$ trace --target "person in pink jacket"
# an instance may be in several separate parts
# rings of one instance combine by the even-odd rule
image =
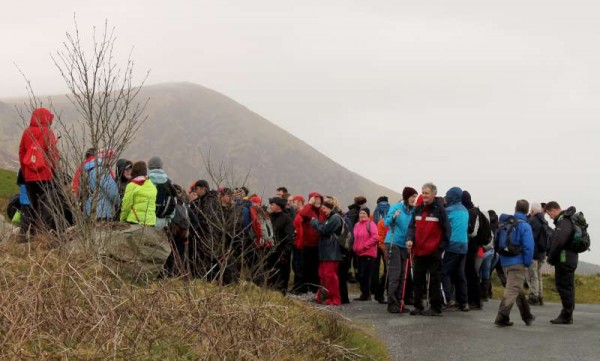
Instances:
[[[375,262],[377,258],[378,236],[378,229],[376,223],[370,219],[370,210],[366,207],[361,207],[359,214],[359,220],[354,227],[354,240],[353,249],[358,258],[358,273],[357,277],[360,285],[361,295],[354,301],[367,301],[371,299],[370,293],[372,274],[375,268]]]

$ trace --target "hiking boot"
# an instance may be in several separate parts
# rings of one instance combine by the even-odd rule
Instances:
[[[421,308],[414,308],[411,312],[410,310],[410,315],[422,315],[424,314],[424,310]]]
[[[529,306],[530,305],[539,305],[539,298],[535,296],[530,296],[528,299]]]
[[[573,324],[573,320],[572,315],[563,310],[557,318],[549,321],[552,324],[562,324],[569,325]]]
[[[357,301],[370,301],[371,299],[370,295],[367,295],[361,294],[360,297],[355,298],[352,300]]]
[[[380,304],[385,304],[386,302],[383,296],[381,297],[375,297],[375,300]]]
[[[484,302],[488,302],[489,300],[490,295],[489,294],[489,280],[482,280],[480,286],[480,296],[482,301]]]
[[[447,310],[458,309],[459,307],[459,305],[453,300],[450,301],[450,302],[442,306],[442,310]]]
[[[462,311],[463,312],[469,312],[470,309],[468,304],[458,305],[458,310]]]
[[[499,313],[498,313],[495,321],[494,324],[499,327],[506,327],[513,326],[513,322],[511,322],[508,316],[505,316]]]
[[[429,309],[423,312],[422,315],[425,316],[442,316],[442,314],[441,310],[437,310],[430,308]]]
[[[542,306],[544,305],[543,298],[544,297],[540,296],[538,298],[539,305]]]
[[[388,312],[391,313],[401,313],[399,305],[398,305],[394,303],[392,304],[388,304],[387,309]]]
[[[480,302],[479,304],[473,303],[469,303],[468,305],[471,311],[472,310],[482,310],[483,306]]]
[[[523,320],[526,326],[531,326],[533,323],[534,320],[535,322],[536,316],[532,314],[527,318]]]

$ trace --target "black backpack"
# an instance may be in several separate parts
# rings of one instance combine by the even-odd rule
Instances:
[[[21,207],[20,200],[20,195],[18,194],[11,197],[6,209],[6,214],[8,217],[7,219],[7,223],[10,223],[17,211],[19,211]]]
[[[180,228],[184,230],[189,229],[191,224],[190,219],[190,211],[188,205],[181,201],[177,201],[175,208],[175,213],[173,219],[171,220],[171,224],[175,224]]]
[[[490,221],[486,215],[478,208],[477,209],[478,224],[479,222],[477,234],[473,237],[476,241],[478,246],[484,247],[489,245],[492,240],[492,230]]]
[[[498,249],[498,253],[503,256],[510,257],[516,256],[522,254],[522,244],[518,244],[516,241],[518,224],[520,223],[524,223],[524,221],[520,220],[513,216],[510,216],[508,220],[503,224],[499,231],[498,241],[497,243]]]
[[[573,236],[571,248],[572,252],[581,253],[590,250],[591,240],[588,231],[588,225],[583,213],[582,212],[578,212],[571,216],[569,218],[573,226]]]
[[[157,218],[165,218],[168,216],[173,214],[175,210],[177,201],[176,202],[177,193],[170,180],[168,180],[165,183],[156,185],[157,190],[156,203],[156,214]]]
[[[338,215],[341,219],[342,223],[339,234],[334,233],[333,237],[338,243],[341,248],[348,251],[352,250],[354,241],[353,227],[351,226],[352,222],[349,217],[345,216]]]

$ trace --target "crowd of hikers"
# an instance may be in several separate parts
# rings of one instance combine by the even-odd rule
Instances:
[[[253,275],[253,281],[292,295],[308,294],[316,302],[334,306],[350,303],[348,283],[359,283],[360,295],[353,301],[362,302],[373,300],[387,305],[387,311],[396,314],[439,316],[446,310],[480,310],[492,294],[491,274],[495,270],[505,289],[495,322],[499,326],[511,326],[510,309],[516,303],[523,321],[530,326],[535,318],[529,306],[544,304],[541,271],[542,263],[547,262],[555,267],[556,286],[562,301],[562,311],[552,324],[572,324],[575,305],[574,273],[578,262],[578,253],[588,250],[590,241],[584,216],[573,207],[563,210],[555,201],[531,204],[525,200],[516,201],[514,213],[497,215],[493,210],[483,211],[476,207],[469,192],[458,187],[450,188],[442,198],[433,182],[424,184],[420,191],[406,186],[398,203],[390,203],[386,196],[378,197],[374,211],[367,207],[367,198],[358,195],[345,212],[336,197],[313,192],[307,196],[290,194],[285,187],[280,187],[267,202],[246,188],[211,187],[207,180],[198,180],[187,190],[175,184],[165,171],[160,157],[152,157],[146,162],[117,159],[114,173],[108,165],[114,162],[115,154],[109,149],[88,149],[72,179],[71,190],[81,201],[82,210],[88,218],[103,222],[125,222],[165,230],[172,244],[173,251],[165,266],[165,275],[177,275],[182,272],[211,280],[221,277],[222,284],[240,281],[245,270]],[[20,169],[18,182],[20,186],[19,208],[22,240],[26,240],[43,221],[38,216],[44,213],[42,199],[57,186],[54,177],[59,156],[55,138],[50,127],[54,115],[42,108],[33,112],[30,125],[24,132],[19,149]],[[554,221],[554,228],[547,223],[546,216]],[[524,292],[525,283],[529,289],[529,297]]]

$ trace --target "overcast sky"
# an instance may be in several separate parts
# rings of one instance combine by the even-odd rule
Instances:
[[[25,95],[24,81],[12,63],[17,63],[30,79],[38,94],[65,93],[65,88],[49,57],[65,39],[65,31],[73,29],[73,13],[86,36],[93,25],[102,26],[105,19],[116,27],[120,55],[127,55],[131,46],[139,75],[151,68],[150,84],[185,80],[212,88],[240,102],[285,129],[348,168],[399,192],[406,184],[418,188],[426,181],[435,181],[442,192],[455,185],[470,190],[477,205],[510,213],[519,197],[534,201],[556,200],[563,206],[575,205],[587,215],[596,243],[600,234],[600,200],[595,188],[600,182],[598,151],[600,97],[599,3],[595,1],[414,1],[410,3],[395,1],[171,1],[101,1],[57,0],[32,4],[28,1],[4,3],[0,19],[2,46],[0,50],[0,98]],[[582,259],[600,264],[600,245]]]

